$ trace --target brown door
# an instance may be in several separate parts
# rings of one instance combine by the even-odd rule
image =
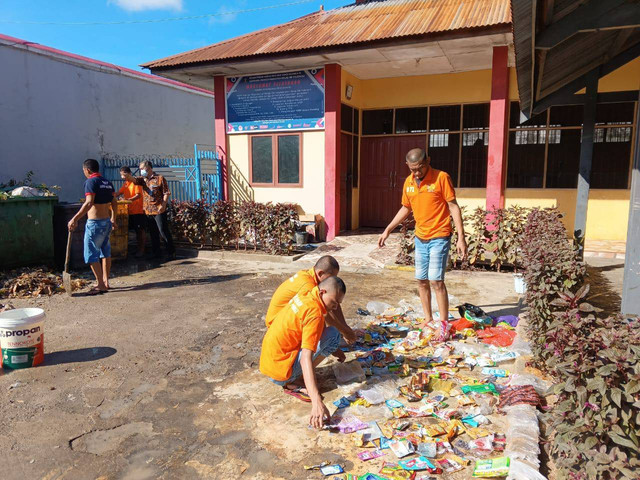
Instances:
[[[405,179],[409,172],[405,164],[406,153],[413,148],[426,148],[426,136],[397,136],[395,137],[365,137],[361,138],[360,199],[360,222],[362,226],[371,227],[386,227],[396,214],[401,204],[402,187]]]
[[[352,195],[352,174],[351,170],[353,162],[353,136],[341,133],[341,149],[339,175],[340,187],[340,231],[351,230],[351,215],[352,205],[351,201]]]

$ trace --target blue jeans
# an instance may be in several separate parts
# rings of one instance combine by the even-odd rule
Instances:
[[[426,240],[422,240],[415,236],[415,278],[419,280],[427,280],[440,281],[444,280],[451,240],[451,236]]]
[[[85,226],[84,245],[84,257],[85,263],[89,264],[99,262],[101,258],[111,258],[110,234],[112,226],[110,218],[96,220],[88,219]]]
[[[312,357],[312,361],[316,359],[319,356],[327,357],[338,349],[341,339],[341,333],[334,327],[325,327],[317,348]],[[298,355],[293,365],[291,376],[286,381],[278,381],[270,378],[272,382],[278,385],[283,386],[294,381],[302,375],[302,367],[300,362],[302,349],[298,354]]]

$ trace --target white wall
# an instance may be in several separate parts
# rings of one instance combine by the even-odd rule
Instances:
[[[88,157],[100,160],[101,154],[136,155],[182,155],[193,156],[193,143],[214,144],[214,104],[212,96],[135,77],[109,69],[0,44],[0,184],[12,178],[20,181],[30,169],[35,172],[34,181],[61,186],[60,199],[64,201],[76,201],[83,197],[82,185],[84,180],[80,164]]]

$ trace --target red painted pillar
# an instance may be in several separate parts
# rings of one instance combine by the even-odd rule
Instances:
[[[227,148],[226,117],[226,98],[225,77],[221,75],[214,77],[214,106],[215,118],[214,129],[216,146],[221,156],[222,164],[222,180],[223,184],[224,200],[229,200],[228,181]]]
[[[341,66],[337,64],[327,64],[325,68],[325,184],[325,220],[327,227],[327,241],[333,240],[340,230],[340,203],[339,172],[340,159],[341,91]]]
[[[503,46],[493,47],[492,76],[489,135],[486,198],[486,206],[487,210],[504,207],[504,181],[506,165],[506,146],[508,131],[509,85],[508,56],[508,46]]]

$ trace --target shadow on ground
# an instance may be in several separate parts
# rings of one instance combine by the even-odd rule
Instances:
[[[241,274],[234,274],[230,275],[217,275],[208,277],[192,278],[144,283],[144,284],[121,287],[113,287],[109,290],[115,292],[122,291],[136,291],[154,289],[165,289],[183,286],[194,286],[212,284],[239,279],[246,275]]]
[[[116,349],[109,347],[94,347],[90,348],[86,348],[54,352],[45,354],[43,366],[47,366],[71,363],[95,361],[109,357],[117,353]]]
[[[614,263],[614,264],[599,266],[587,264],[587,281],[590,285],[590,290],[587,298],[590,303],[598,307],[603,309],[606,314],[610,314],[621,311],[621,296],[614,286],[608,275],[614,273],[621,274],[624,268],[624,262]]]

